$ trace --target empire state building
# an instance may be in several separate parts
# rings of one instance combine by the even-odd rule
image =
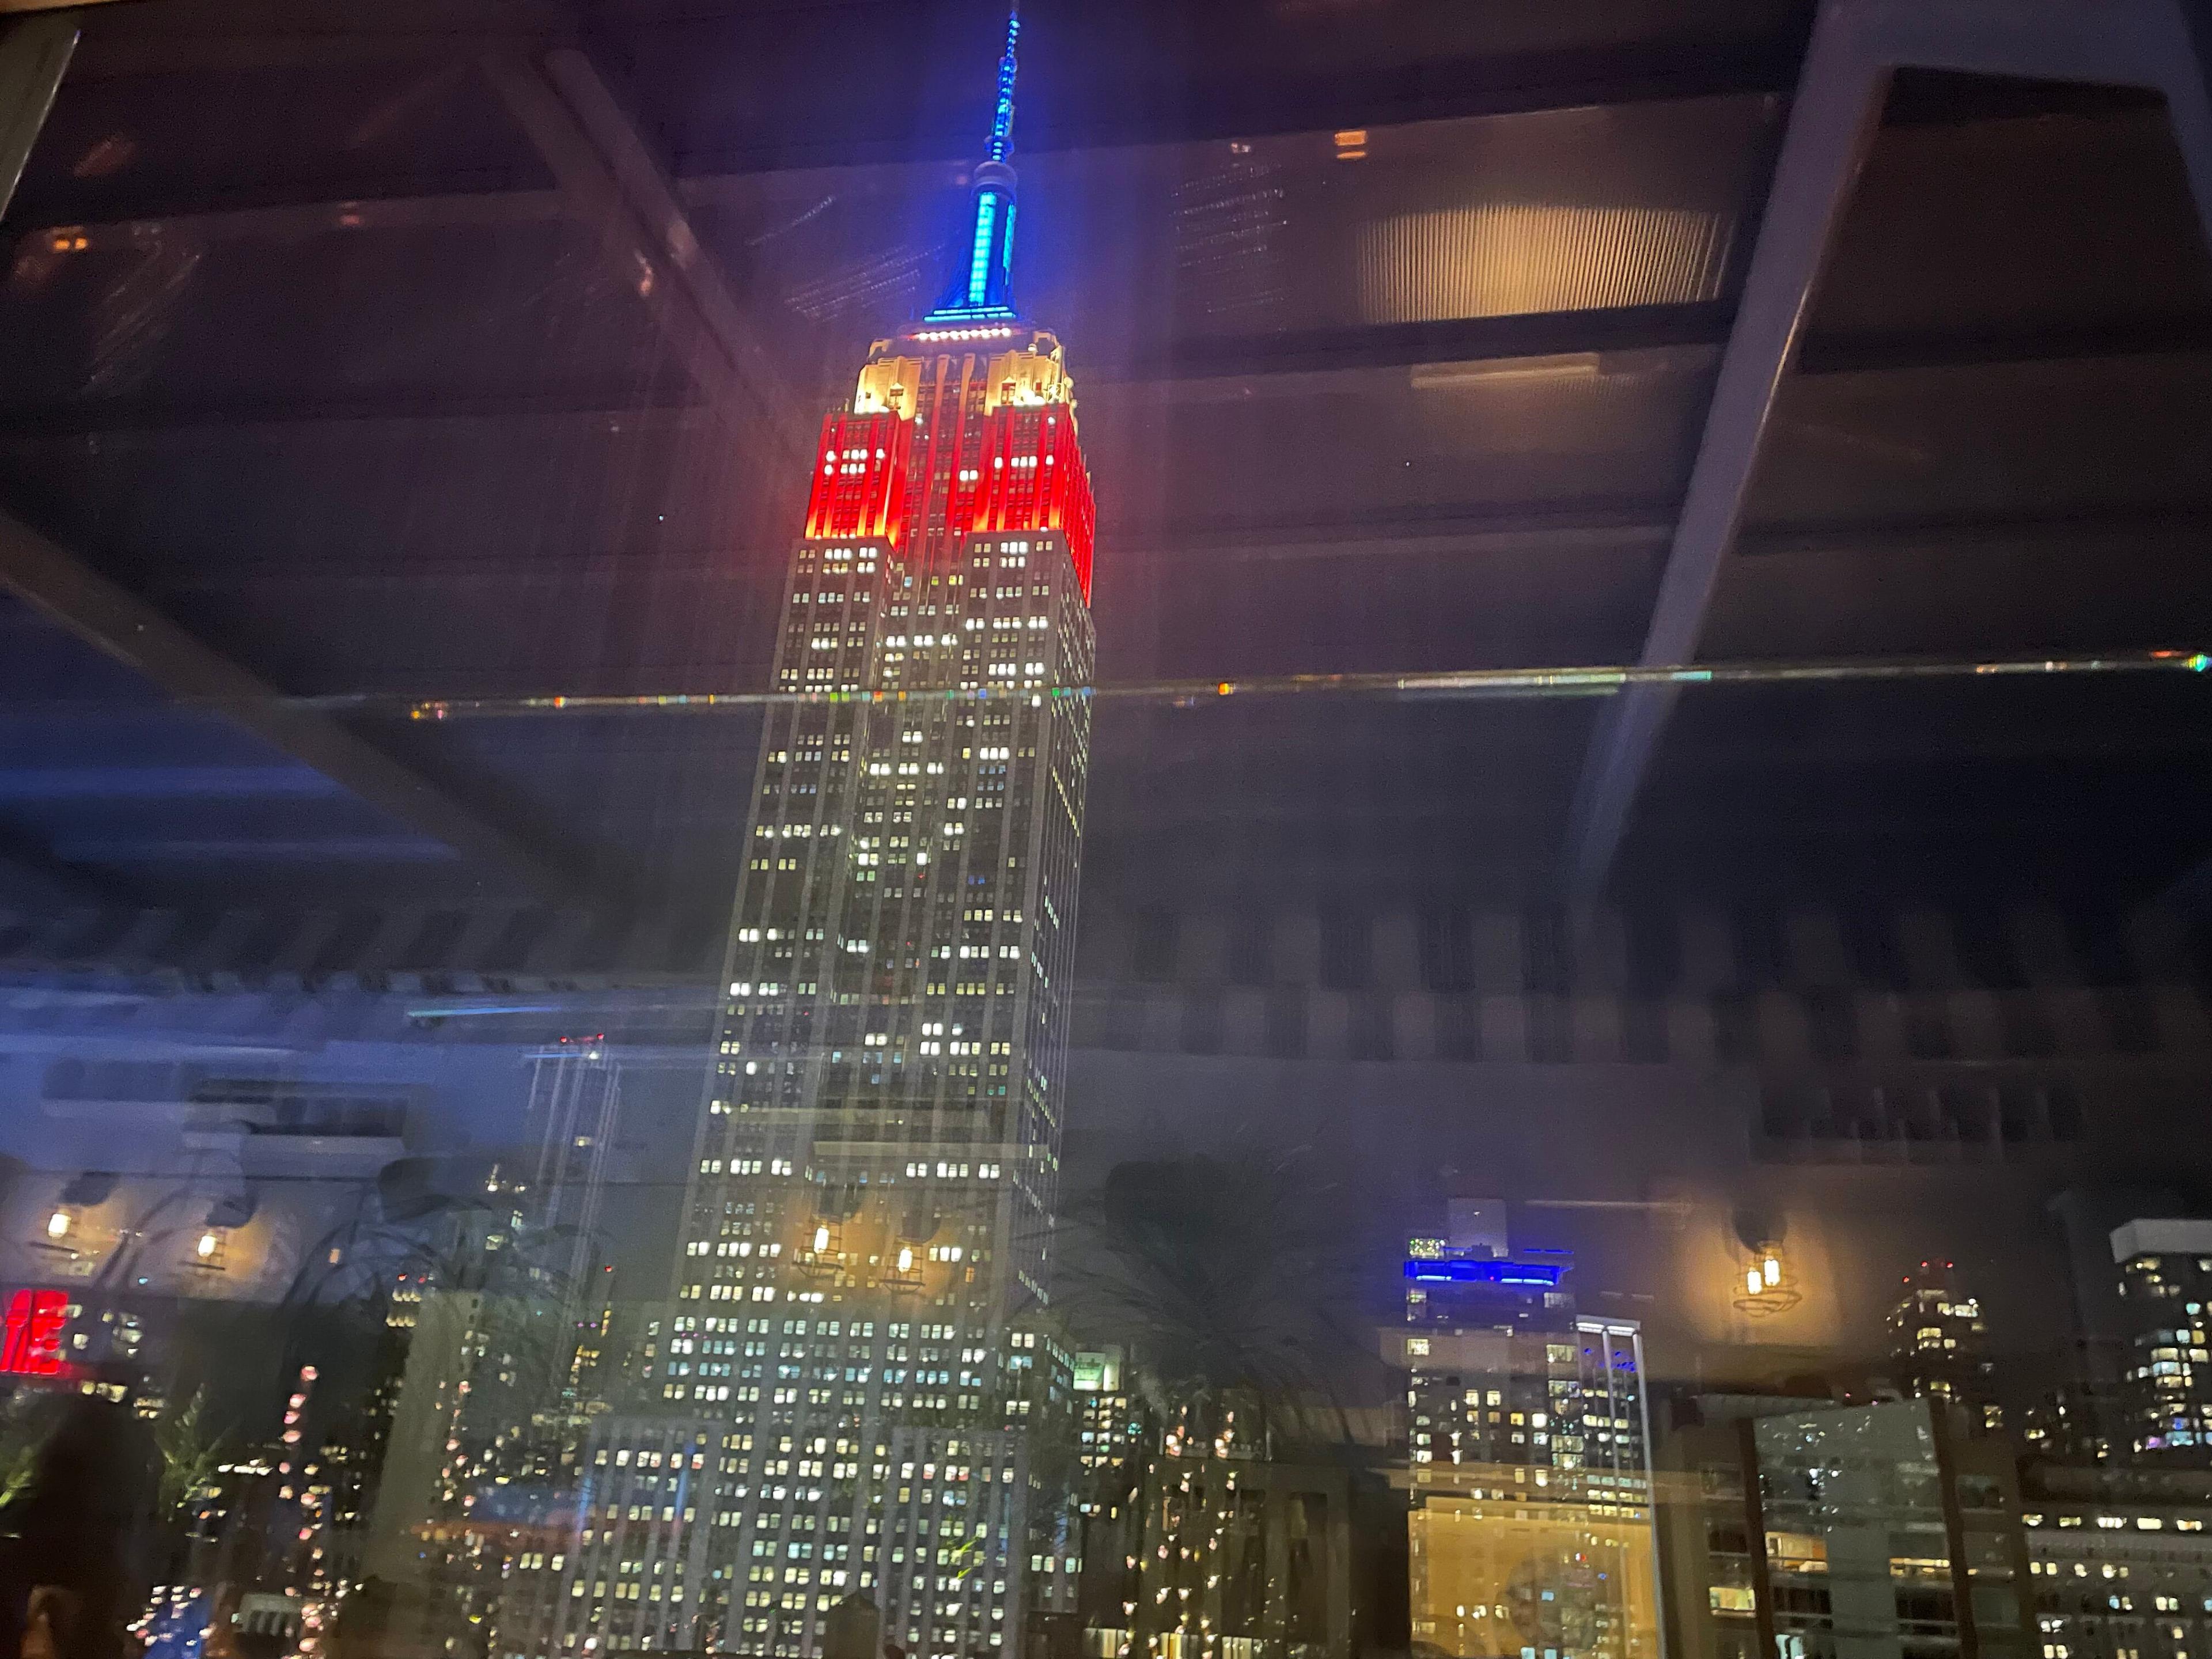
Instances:
[[[970,230],[944,302],[872,349],[851,396],[824,418],[803,537],[793,553],[774,673],[783,698],[767,720],[732,927],[717,1051],[684,1197],[671,1319],[655,1361],[659,1411],[608,1420],[593,1443],[554,1622],[559,1651],[703,1649],[792,1656],[820,1652],[832,1608],[861,1594],[880,1608],[883,1638],[919,1656],[1014,1650],[1034,1515],[1031,1445],[1052,1353],[1033,1316],[1043,1304],[1057,1178],[1090,720],[1091,612],[1093,504],[1060,342],[1018,315],[1008,294],[1017,194],[1009,158],[1018,21],[1010,22],[987,157],[973,171]]]

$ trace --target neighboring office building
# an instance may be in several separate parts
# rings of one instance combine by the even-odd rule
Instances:
[[[472,1380],[488,1340],[494,1302],[480,1291],[429,1288],[395,1297],[395,1316],[409,1328],[405,1355],[362,1552],[365,1573],[393,1582],[424,1580],[447,1564],[432,1534],[453,1516],[462,1472],[473,1451],[463,1433]]]
[[[1042,1468],[1060,1468],[1065,1492],[1041,1507],[1032,1534],[1024,1620],[1024,1652],[1032,1659],[1075,1654],[1081,1647],[1081,1580],[1085,1521],[1110,1506],[1122,1470],[1144,1450],[1149,1413],[1124,1384],[1125,1354],[1115,1346],[1061,1356],[1048,1337],[1039,1345],[1045,1364],[1065,1361],[1065,1415],[1037,1425],[1032,1465]],[[1043,1435],[1054,1436],[1059,1444],[1042,1443]]]
[[[2042,1659],[2203,1659],[2212,1647],[2212,1475],[2194,1470],[2117,1467],[2081,1468],[2031,1462],[2022,1468],[2023,1518]]]
[[[1523,1655],[1545,1659],[1655,1659],[1661,1649],[1641,1332],[1634,1322],[1577,1315],[1563,1257],[1509,1255],[1500,1202],[1455,1200],[1447,1234],[1409,1241],[1407,1324],[1385,1353],[1409,1370],[1412,1635],[1417,1644],[1457,1656]]]
[[[328,1489],[323,1543],[333,1582],[351,1582],[364,1575],[363,1557],[369,1543],[391,1437],[408,1365],[413,1315],[412,1304],[397,1302],[386,1310],[386,1321],[369,1359],[369,1382],[349,1411],[327,1427],[316,1454],[317,1474]]]
[[[1922,1261],[1917,1271],[1905,1277],[1902,1296],[1890,1314],[1891,1359],[1900,1389],[1910,1396],[1928,1398],[1960,1409],[1975,1432],[1996,1433],[2003,1430],[2002,1411],[1996,1393],[1994,1361],[1989,1349],[1988,1329],[1978,1301],[1957,1285],[1954,1263]]]
[[[1393,1490],[1389,1436],[1401,1420],[1395,1399],[1379,1408],[1355,1404],[1341,1395],[1277,1401],[1263,1413],[1254,1401],[1190,1400],[1164,1419],[1097,1352],[1077,1358],[1093,1438],[1078,1455],[1090,1464],[1077,1505],[1080,1547],[1059,1564],[1077,1571],[1074,1617],[1040,1607],[1029,1625],[1032,1659],[1164,1659],[1168,1656],[1280,1654],[1291,1659],[1406,1649],[1406,1522],[1402,1491]],[[1395,1382],[1378,1367],[1368,1381]]]
[[[1075,1355],[1073,1449],[1082,1472],[1075,1505],[1079,1549],[1061,1552],[1060,1570],[1076,1571],[1073,1618],[1065,1613],[1066,1583],[1054,1585],[1058,1604],[1033,1603],[1028,1659],[1182,1659],[1273,1654],[1297,1659],[1406,1650],[1405,1500],[1392,1482],[1401,1419],[1395,1370],[1346,1370],[1327,1393],[1263,1400],[1243,1389],[1150,1404],[1138,1392],[1121,1352],[1109,1349]],[[1376,1385],[1383,1392],[1372,1404],[1359,1401]]]
[[[1954,1410],[1926,1399],[1846,1408],[1791,1399],[1696,1396],[1662,1443],[1661,1523],[1666,1566],[1664,1589],[1669,1659],[2027,1659],[2034,1651],[2015,1474],[2008,1446],[1969,1431]]]
[[[1394,1640],[1378,1627],[1389,1619],[1376,1573],[1378,1560],[1389,1557],[1402,1584],[1402,1559],[1383,1548],[1386,1533],[1403,1526],[1402,1510],[1380,1483],[1346,1462],[1295,1462],[1262,1458],[1242,1431],[1187,1443],[1170,1430],[1154,1437],[1124,1467],[1128,1480],[1083,1517],[1079,1595],[1080,1651],[1097,1659],[1161,1659],[1175,1655],[1273,1653],[1309,1659],[1403,1645],[1402,1625]]]
[[[550,1652],[562,1616],[568,1555],[581,1523],[586,1455],[594,1425],[615,1409],[636,1409],[656,1370],[667,1318],[665,1304],[617,1304],[612,1266],[601,1261],[597,1224],[617,1091],[594,1048],[539,1055],[532,1121],[543,1132],[535,1180],[487,1182],[492,1209],[465,1227],[451,1268],[468,1287],[402,1282],[392,1299],[391,1328],[404,1336],[374,1513],[365,1535],[366,1571],[386,1581],[412,1584],[453,1605],[489,1641],[489,1652],[520,1659]],[[580,1069],[559,1091],[547,1089],[547,1077]],[[576,1095],[592,1110],[587,1120],[572,1107]]]
[[[665,1308],[645,1304],[563,1319],[557,1290],[543,1296],[402,1286],[392,1303],[398,1373],[378,1395],[389,1402],[374,1511],[354,1547],[366,1573],[425,1592],[425,1605],[453,1609],[477,1628],[498,1659],[538,1659],[553,1650],[576,1580],[567,1570],[579,1534],[614,1513],[603,1501],[611,1477],[630,1468],[631,1451],[620,1448],[620,1462],[590,1461],[596,1429],[618,1410],[634,1410],[663,1337]],[[617,1346],[631,1357],[627,1368],[578,1363],[596,1345]]]
[[[2107,1294],[2084,1282],[2082,1301],[2096,1316],[2075,1356],[2075,1377],[2030,1411],[2023,1436],[2028,1455],[2021,1468],[2023,1517],[2042,1659],[2201,1659],[2212,1642],[2212,1368],[2207,1365],[2208,1296],[2212,1296],[2212,1221],[2137,1217],[2106,1234],[2113,1273]]]
[[[1036,1332],[1034,1351],[1019,1357],[1032,1374],[1029,1385],[1033,1501],[1024,1606],[1024,1651],[1034,1659],[1071,1650],[1079,1640],[1079,1584],[1083,1518],[1095,1508],[1098,1492],[1139,1443],[1144,1416],[1121,1389],[1122,1355],[1118,1348],[1071,1353],[1048,1331]]]
[[[2115,1229],[2111,1236],[2112,1259],[2118,1267],[2129,1349],[2121,1381],[2124,1427],[2133,1453],[2166,1464],[2212,1464],[2212,1348],[2207,1346],[2212,1325],[2212,1220],[2139,1218]]]
[[[1045,1249],[1057,1187],[1090,705],[1054,690],[1090,680],[1091,500],[1060,342],[1020,319],[1006,297],[1015,177],[1007,165],[1014,67],[1011,30],[988,158],[975,170],[973,236],[947,303],[873,347],[849,404],[828,415],[782,619],[773,684],[796,700],[769,713],[737,904],[716,1066],[685,1195],[660,1393],[667,1421],[610,1419],[593,1450],[686,1459],[684,1502],[598,1501],[574,1562],[563,1647],[721,1647],[788,1658],[818,1648],[834,1603],[864,1590],[882,1607],[884,1640],[923,1655],[1017,1647],[1034,1525],[1030,1444],[1039,1333],[1021,1318],[1044,1295]]]

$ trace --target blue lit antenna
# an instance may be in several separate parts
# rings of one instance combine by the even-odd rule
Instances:
[[[1010,8],[1006,46],[999,64],[996,106],[990,139],[987,149],[988,161],[1005,164],[1011,152],[1011,132],[1013,115],[1015,84],[1018,67],[1017,49],[1020,25],[1018,4]]]
[[[1012,320],[1017,315],[1009,299],[1016,176],[1007,160],[1011,153],[1019,21],[1018,3],[1009,13],[1006,46],[998,68],[996,105],[985,159],[975,167],[973,181],[974,218],[964,269],[959,270],[945,298],[924,319],[929,323]]]

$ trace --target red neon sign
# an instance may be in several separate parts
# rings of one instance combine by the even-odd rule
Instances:
[[[66,1294],[58,1290],[21,1289],[13,1293],[0,1324],[0,1373],[42,1376],[60,1376],[68,1371],[61,1352],[67,1305]]]

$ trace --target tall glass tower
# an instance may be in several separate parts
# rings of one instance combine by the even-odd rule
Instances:
[[[725,1013],[687,1189],[654,1415],[610,1418],[589,1452],[553,1646],[567,1652],[687,1648],[793,1656],[821,1652],[838,1603],[865,1595],[887,1641],[921,1656],[1016,1649],[1033,1486],[1028,1443],[1047,1350],[1030,1318],[1043,1300],[1057,1176],[1088,744],[1091,633],[1092,501],[1060,342],[1018,317],[1007,289],[1016,196],[1009,155],[1018,23],[1010,25],[988,157],[973,172],[972,233],[942,305],[872,349],[852,397],[824,418],[804,533],[793,556],[764,738],[725,978]],[[834,1616],[842,1625],[869,1616],[857,1599]]]

